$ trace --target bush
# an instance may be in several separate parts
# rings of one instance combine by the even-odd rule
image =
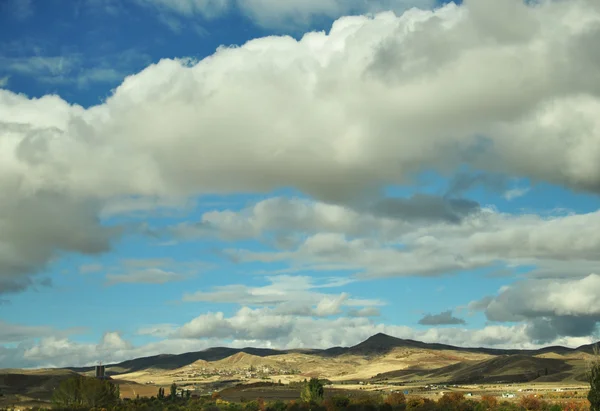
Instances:
[[[384,402],[394,407],[402,406],[406,406],[406,398],[404,394],[402,393],[391,393],[386,397]]]
[[[488,410],[493,410],[498,406],[498,402],[496,397],[489,395],[484,395],[481,399],[480,405],[481,403],[485,408],[483,409]]]
[[[287,406],[286,403],[280,400],[278,400],[274,402],[267,405],[266,410],[267,411],[283,411],[285,410]]]
[[[331,400],[335,406],[342,409],[350,404],[350,398],[347,397],[342,395],[336,395],[331,397]]]
[[[436,409],[436,403],[430,399],[424,398],[415,398],[413,397],[408,399],[406,405],[406,409],[418,410],[423,411]]]
[[[519,405],[528,411],[536,411],[541,410],[542,406],[542,404],[540,400],[534,396],[532,395],[522,396],[519,402]]]

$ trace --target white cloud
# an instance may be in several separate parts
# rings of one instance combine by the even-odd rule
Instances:
[[[10,180],[2,177],[0,179],[0,185],[5,188],[5,193],[12,192],[11,196],[5,195],[0,198],[0,262],[0,293],[20,291],[36,283],[27,275],[37,271],[54,258],[56,253],[63,251],[95,255],[109,250],[111,240],[119,235],[121,231],[119,227],[107,227],[99,225],[96,217],[98,209],[93,202],[85,201],[67,196],[44,192],[24,192],[13,186]],[[10,139],[10,133],[3,136]],[[38,144],[33,141],[24,144]],[[6,152],[0,155],[6,159]],[[4,161],[0,159],[1,164],[6,165]]]
[[[109,268],[109,272],[106,276],[106,285],[113,285],[122,283],[145,284],[162,284],[175,281],[182,281],[193,277],[202,271],[208,269],[210,265],[201,261],[178,261],[168,258],[147,258],[145,259],[124,259],[120,261],[118,265]]]
[[[6,75],[8,76],[0,77],[0,88],[6,87],[8,84],[8,83],[10,76]]]
[[[74,85],[83,89],[94,83],[100,83],[117,84],[133,71],[137,70],[150,62],[149,56],[136,50],[125,50],[118,53],[101,55],[85,56],[80,53],[75,53],[59,55],[47,55],[41,54],[38,48],[18,43],[18,53],[9,49],[5,55],[0,56],[0,73],[7,73],[27,76],[36,81],[53,85]]]
[[[334,346],[348,346],[353,345],[378,332],[382,332],[394,336],[422,341],[472,347],[487,346],[521,348],[529,348],[541,346],[531,342],[528,324],[521,324],[512,326],[492,325],[479,329],[451,328],[431,328],[424,330],[416,330],[409,327],[383,324],[364,318],[341,317],[333,319],[308,317],[277,313],[276,310],[267,308],[253,309],[242,307],[236,314],[228,318],[221,313],[204,314],[185,324],[171,336],[178,338],[208,338],[215,337],[233,340],[251,340],[266,343],[270,347],[301,348],[328,348]],[[569,346],[569,337],[562,336],[560,340]],[[312,330],[308,334],[305,330]],[[583,340],[573,339],[578,342]]]
[[[452,315],[452,310],[448,310],[437,314],[427,314],[419,320],[419,324],[424,325],[429,325],[433,326],[442,325],[450,325],[465,324],[465,321],[463,319],[456,317]]]
[[[137,331],[137,335],[142,335],[158,337],[164,338],[169,336],[173,334],[176,329],[177,328],[175,324],[156,324],[142,327]]]
[[[42,75],[44,78],[61,77],[66,75],[77,67],[80,62],[80,56],[71,55],[73,56],[40,56],[18,57],[8,57],[4,56],[0,57],[0,62],[4,70],[16,73],[28,75]]]
[[[80,274],[81,273],[84,274],[88,273],[92,273],[100,271],[103,269],[103,265],[98,263],[93,263],[91,264],[85,264],[80,266],[78,270]]]
[[[600,188],[600,118],[600,82],[596,49],[600,12],[595,1],[545,2],[529,7],[517,1],[471,0],[460,6],[451,4],[434,11],[410,10],[399,16],[387,12],[374,18],[352,17],[337,19],[329,33],[308,33],[300,40],[274,36],[253,40],[238,48],[221,48],[212,56],[198,62],[165,59],[126,79],[104,103],[85,110],[54,95],[35,99],[0,89],[0,226],[0,281],[2,291],[25,289],[31,282],[29,275],[38,271],[61,251],[92,253],[105,252],[118,232],[101,225],[96,217],[112,202],[121,198],[182,198],[209,193],[260,192],[290,186],[320,200],[340,204],[364,201],[367,195],[378,195],[386,184],[408,184],[416,172],[433,169],[449,174],[463,164],[486,171],[528,178],[595,192]],[[476,232],[456,244],[443,244],[441,238],[478,230],[479,220],[436,228],[439,239],[418,230],[404,240],[420,246],[414,254],[381,247],[377,243],[323,232],[298,240],[301,252],[319,264],[331,264],[326,255],[336,252],[354,266],[371,267],[377,259],[384,265],[371,275],[427,274],[481,266],[493,259],[570,258],[591,259],[598,236],[592,229],[597,218],[595,213],[541,223],[536,216],[517,220],[522,227],[507,226],[498,232]],[[70,67],[67,59],[37,59],[7,62],[16,70],[28,71],[31,67],[60,75]],[[208,5],[218,10],[225,3],[179,1],[180,13]],[[338,223],[332,209],[331,232]]]
[[[258,261],[263,263],[286,262],[297,270],[351,270],[363,277],[379,277],[425,275],[437,275],[451,272],[495,265],[501,263],[508,267],[527,265],[540,266],[530,275],[562,277],[587,275],[598,260],[597,249],[600,245],[600,237],[594,228],[600,223],[600,212],[581,214],[553,215],[545,217],[533,214],[505,214],[486,208],[465,217],[458,223],[434,222],[427,224],[410,220],[376,217],[368,213],[358,213],[347,208],[302,200],[301,212],[290,206],[291,201],[266,200],[239,212],[227,211],[206,213],[194,229],[204,234],[218,235],[227,239],[250,238],[266,239],[274,233],[294,233],[296,240],[282,250],[253,252],[241,249],[225,249],[225,254],[240,262]],[[262,219],[261,209],[268,210]],[[323,210],[335,211],[326,214]]]
[[[96,365],[100,359],[104,363],[112,363],[154,354],[169,352],[179,353],[208,348],[210,341],[176,340],[165,340],[136,347],[123,339],[117,332],[107,332],[98,344],[88,343],[80,343],[64,338],[48,337],[32,345],[8,349],[8,353],[13,358],[6,358],[7,367],[58,367]]]
[[[113,285],[123,283],[148,284],[162,284],[175,281],[181,281],[187,278],[183,275],[178,273],[157,268],[147,268],[145,269],[133,270],[124,274],[106,274],[107,285]]]
[[[64,336],[79,331],[79,329],[59,330],[49,326],[34,326],[22,325],[5,322],[0,320],[0,344],[5,343],[17,343],[37,338],[55,336]]]
[[[374,322],[366,318],[354,318],[344,317],[333,319],[316,318],[279,314],[269,309],[252,309],[244,307],[230,318],[219,312],[203,314],[173,331],[167,339],[135,347],[116,333],[107,333],[98,344],[78,343],[63,337],[47,337],[36,343],[21,347],[0,349],[0,366],[12,367],[35,366],[77,366],[95,364],[100,357],[105,364],[145,356],[168,353],[176,354],[201,350],[213,346],[288,348],[324,348],[354,345],[379,332],[402,338],[470,347],[525,348],[540,348],[539,344],[532,343],[527,325],[501,326],[487,326],[481,329],[449,328],[418,330],[403,326],[387,325]],[[592,342],[591,337],[579,338],[562,337],[551,340],[553,344],[576,346]]]
[[[586,337],[594,334],[597,330],[597,324],[600,320],[600,304],[597,297],[600,292],[600,275],[590,273],[587,277],[567,280],[541,280],[537,279],[522,281],[502,288],[497,296],[484,298],[470,303],[469,308],[473,310],[484,311],[489,320],[504,322],[525,321],[528,325],[528,332],[535,341],[547,342],[563,336],[572,337]]]
[[[525,187],[523,188],[515,188],[507,190],[504,194],[504,198],[509,201],[523,196],[529,192],[530,188]]]
[[[348,313],[349,316],[354,317],[377,317],[381,315],[381,314],[378,308],[374,307],[366,307],[356,310],[350,310]]]
[[[399,13],[412,7],[431,8],[437,4],[432,0],[374,0],[366,2],[359,0],[288,0],[284,1],[272,0],[238,0],[237,5],[245,14],[258,24],[265,27],[274,27],[281,28],[291,24],[297,27],[306,27],[316,20],[323,17],[336,19],[341,16],[370,13],[392,10]]]
[[[266,277],[270,284],[262,287],[250,287],[239,284],[214,287],[212,291],[200,291],[190,294],[184,294],[183,301],[189,302],[233,303],[243,305],[274,307],[275,312],[290,315],[321,316],[333,316],[342,312],[342,307],[370,307],[386,305],[384,301],[352,298],[348,293],[336,294],[317,292],[318,289],[338,287],[348,284],[353,280],[342,278],[328,278],[320,282],[311,277],[303,276],[278,275]]]

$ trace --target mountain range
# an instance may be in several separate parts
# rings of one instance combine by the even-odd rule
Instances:
[[[249,347],[243,348],[213,347],[202,351],[179,354],[164,354],[134,359],[106,365],[107,375],[129,374],[146,370],[162,371],[175,370],[200,362],[212,362],[219,361],[240,353],[265,359],[269,357],[280,360],[294,356],[302,356],[305,362],[308,357],[316,364],[338,363],[343,364],[344,360],[366,367],[375,363],[390,363],[392,359],[400,362],[397,369],[374,373],[371,378],[431,379],[464,382],[480,382],[504,379],[530,381],[538,378],[549,380],[571,379],[577,381],[584,379],[586,359],[593,354],[593,344],[572,348],[560,346],[553,346],[532,350],[480,348],[469,348],[397,338],[379,332],[359,344],[349,347],[334,347],[326,349],[303,349],[281,350]],[[94,367],[72,367],[66,369],[80,373],[87,373],[93,371]],[[421,359],[415,353],[421,353]],[[381,369],[394,368],[390,366]]]

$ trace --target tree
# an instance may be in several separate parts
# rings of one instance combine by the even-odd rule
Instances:
[[[437,403],[440,410],[448,411],[453,410],[459,409],[459,407],[464,401],[464,394],[460,392],[450,392],[442,394],[444,395],[439,399]]]
[[[174,381],[170,387],[170,396],[171,400],[174,400],[176,397],[177,390],[177,386],[175,382]]]
[[[83,377],[72,377],[61,382],[54,392],[52,398],[52,402],[59,407],[72,408],[82,407],[81,395],[81,391],[80,387],[83,379]]]
[[[596,345],[594,348],[594,352],[595,356],[590,365],[590,368],[588,374],[588,380],[590,385],[590,389],[587,398],[590,403],[590,411],[600,411],[600,358],[598,346]]]
[[[189,390],[190,389],[186,390],[186,399],[190,399],[191,395],[191,391]]]
[[[53,393],[52,401],[56,406],[64,408],[104,408],[116,405],[120,399],[119,387],[107,380],[102,380],[77,376],[66,380],[62,381],[59,386]]]
[[[158,391],[157,397],[158,399],[163,400],[165,396],[164,393],[164,388],[160,387]]]
[[[304,386],[301,393],[301,399],[305,402],[315,402],[317,403],[323,400],[324,394],[324,388],[322,383],[316,378],[311,378]]]
[[[406,405],[406,398],[404,394],[399,392],[395,392],[390,394],[386,397],[384,402],[394,407],[402,407]]]

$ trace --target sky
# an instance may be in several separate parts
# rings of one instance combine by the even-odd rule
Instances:
[[[195,351],[214,346],[290,348],[319,348],[354,345],[379,332],[402,338],[470,347],[531,348],[557,344],[573,347],[597,341],[600,316],[600,48],[600,3],[595,0],[466,0],[461,3],[415,0],[0,0],[0,368],[77,366],[116,362],[149,355]]]

